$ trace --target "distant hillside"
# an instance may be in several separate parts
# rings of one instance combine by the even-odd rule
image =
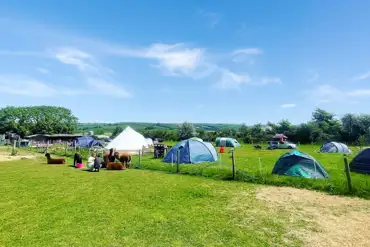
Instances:
[[[123,122],[119,123],[79,123],[78,128],[78,132],[85,131],[90,131],[90,130],[94,131],[98,130],[105,133],[109,132],[110,134],[118,126],[123,126],[121,127],[129,126],[133,128],[138,131],[149,130],[176,130],[179,124],[173,123],[153,123],[131,122]],[[226,128],[236,129],[240,127],[240,124],[220,124],[198,123],[194,123],[195,127],[198,129],[202,129],[206,131],[215,131]]]

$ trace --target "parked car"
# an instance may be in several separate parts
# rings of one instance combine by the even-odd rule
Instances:
[[[269,148],[270,149],[296,149],[296,144],[292,143],[288,141],[283,142],[279,141],[270,141],[268,142]]]

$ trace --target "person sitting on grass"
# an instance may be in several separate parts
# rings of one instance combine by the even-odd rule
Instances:
[[[96,155],[95,153],[92,153],[90,157],[89,157],[86,165],[88,169],[88,170],[92,171],[94,168],[94,163]]]
[[[100,169],[103,162],[103,158],[102,160],[100,153],[99,155],[98,153],[94,161],[94,167],[93,171],[95,171],[99,172]]]

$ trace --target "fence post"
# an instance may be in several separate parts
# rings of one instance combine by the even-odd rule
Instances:
[[[14,140],[13,139],[13,144],[12,151],[11,155],[15,155],[16,146],[16,142],[18,141]]]
[[[261,158],[260,157],[258,158],[259,162],[259,167],[260,169],[259,168],[260,172],[260,176],[262,179],[262,167]]]
[[[344,155],[344,159],[345,169],[348,185],[348,188],[349,192],[352,192],[352,182],[351,178],[350,169],[346,155]]]
[[[46,153],[48,153],[49,144],[49,140],[47,140]]]
[[[179,171],[180,157],[180,149],[177,149],[177,158],[176,173],[180,172]]]
[[[77,151],[76,140],[74,140],[74,153],[78,152]]]
[[[232,177],[234,181],[235,179],[235,161],[234,150],[232,150]]]
[[[68,143],[67,141],[65,144],[65,157],[67,155]]]
[[[139,150],[139,162],[137,163],[139,163],[137,167],[138,168],[140,169],[141,167],[141,150]]]

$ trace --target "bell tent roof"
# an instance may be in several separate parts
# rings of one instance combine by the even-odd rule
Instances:
[[[129,126],[124,130],[110,142],[108,144],[106,147],[108,150],[112,148],[119,152],[139,153],[137,152],[148,146],[147,142],[144,136],[137,132]]]

